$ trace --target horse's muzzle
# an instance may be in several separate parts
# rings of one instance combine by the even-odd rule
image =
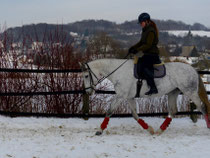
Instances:
[[[91,95],[95,93],[95,89],[92,87],[87,87],[89,88],[85,88],[85,92],[89,95]]]

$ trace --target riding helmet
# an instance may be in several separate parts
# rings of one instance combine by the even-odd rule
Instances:
[[[138,18],[138,22],[140,23],[147,20],[150,20],[150,15],[147,13],[143,13],[141,14],[140,14]]]

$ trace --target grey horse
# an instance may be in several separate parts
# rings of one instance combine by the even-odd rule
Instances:
[[[166,95],[168,95],[168,110],[169,114],[168,116],[158,130],[154,133],[154,129],[145,122],[140,118],[138,116],[136,110],[136,103],[134,98],[136,91],[136,79],[133,75],[133,68],[134,64],[132,59],[99,59],[81,65],[83,72],[83,77],[86,90],[87,93],[91,94],[95,91],[95,86],[104,78],[100,78],[102,77],[107,78],[113,83],[116,94],[107,112],[106,111],[106,116],[99,129],[96,133],[98,135],[102,134],[103,130],[108,127],[107,126],[114,109],[118,107],[122,101],[127,100],[133,116],[136,121],[146,130],[153,135],[155,133],[160,134],[166,129],[172,120],[172,119],[177,112],[176,100],[181,91],[185,95],[189,97],[196,105],[198,110],[203,114],[208,128],[210,128],[210,105],[206,91],[203,83],[198,73],[193,67],[188,64],[183,63],[179,62],[173,62],[165,63],[166,71],[165,77],[161,78],[156,78],[155,82],[158,89],[158,94],[147,96],[144,95],[147,90],[148,92],[148,86],[144,80],[140,94],[140,97],[156,97]]]

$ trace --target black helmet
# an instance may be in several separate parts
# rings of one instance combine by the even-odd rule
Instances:
[[[143,13],[141,14],[140,14],[138,18],[138,22],[140,23],[147,20],[150,20],[150,15],[147,13]]]

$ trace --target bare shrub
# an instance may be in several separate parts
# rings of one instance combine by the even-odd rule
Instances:
[[[80,53],[74,53],[75,51],[72,45],[71,39],[62,31],[62,27],[57,27],[57,29],[50,32],[46,29],[43,38],[39,39],[36,31],[36,27],[34,27],[34,31],[35,39],[33,39],[31,35],[26,34],[23,30],[18,43],[14,41],[13,33],[6,30],[4,32],[0,37],[1,41],[0,48],[0,68],[21,69],[23,68],[28,69],[47,69],[52,70],[57,69],[61,70],[72,69],[79,69],[78,61],[84,60],[87,56],[82,57]],[[82,83],[81,74],[75,73],[28,73],[0,72],[0,93],[41,92],[52,92],[74,90],[82,90]],[[77,113],[81,111],[81,94],[69,94],[69,95],[35,96],[20,96],[16,97],[12,96],[0,96],[0,110],[19,112],[32,112],[55,113]]]

